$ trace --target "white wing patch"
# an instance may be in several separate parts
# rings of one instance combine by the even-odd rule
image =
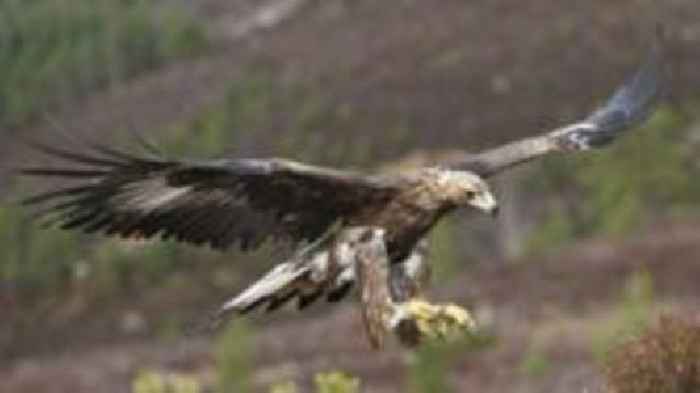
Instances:
[[[110,204],[116,211],[129,211],[138,210],[144,212],[149,212],[157,209],[170,203],[191,192],[192,186],[174,187],[167,185],[165,179],[161,178],[153,178],[131,183],[124,187],[121,192],[110,199]]]

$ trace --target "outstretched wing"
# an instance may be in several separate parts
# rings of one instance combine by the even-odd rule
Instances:
[[[335,223],[367,205],[391,198],[398,189],[390,177],[364,176],[351,172],[315,167],[278,159],[229,159],[210,161],[179,161],[154,157],[144,158],[100,146],[88,154],[71,152],[35,144],[36,149],[69,162],[66,168],[43,167],[21,169],[23,175],[66,179],[71,184],[25,199],[24,204],[42,206],[37,214],[63,229],[78,229],[90,233],[96,232],[131,238],[147,238],[158,237],[223,249],[237,243],[242,249],[255,248],[268,238],[296,241],[314,240]]]
[[[543,135],[527,138],[476,154],[465,154],[444,164],[460,169],[472,171],[484,177],[493,175],[514,166],[553,152],[582,151],[606,146],[630,129],[646,120],[654,110],[663,93],[662,62],[661,46],[658,42],[653,48],[646,63],[613,94],[606,104],[581,121],[563,127]]]

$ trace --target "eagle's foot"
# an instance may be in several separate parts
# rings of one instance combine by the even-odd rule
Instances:
[[[404,344],[414,345],[425,339],[436,339],[447,340],[459,338],[476,330],[476,323],[470,312],[463,308],[454,304],[433,304],[423,300],[416,299],[396,304],[396,311],[392,324],[400,339]]]

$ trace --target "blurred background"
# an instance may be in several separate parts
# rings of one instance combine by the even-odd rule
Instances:
[[[627,357],[649,348],[682,348],[679,360],[700,359],[700,337],[692,323],[700,323],[700,159],[700,4],[695,0],[556,1],[357,0],[1,0],[0,5],[0,331],[0,392],[133,392],[137,393],[262,392],[658,392],[629,387],[657,371],[663,380],[667,362]],[[12,178],[9,167],[52,163],[46,156],[26,149],[16,138],[26,136],[71,150],[93,140],[133,150],[135,135],[146,137],[172,156],[282,156],[319,164],[368,169],[394,170],[423,163],[455,148],[477,150],[547,130],[582,116],[602,100],[644,60],[657,21],[667,25],[670,100],[648,124],[606,151],[571,157],[552,157],[496,178],[494,186],[505,210],[497,221],[461,214],[443,223],[433,232],[434,299],[455,301],[472,309],[483,328],[483,338],[460,346],[431,345],[411,354],[395,346],[381,352],[371,351],[361,331],[360,318],[352,302],[333,306],[319,305],[304,313],[291,309],[236,321],[217,335],[186,337],[185,328],[278,261],[275,249],[246,255],[160,243],[127,242],[39,228],[15,202],[43,184]],[[696,383],[687,393],[700,386],[700,367],[684,369]]]

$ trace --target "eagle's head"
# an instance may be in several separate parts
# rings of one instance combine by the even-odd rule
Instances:
[[[497,215],[499,210],[498,202],[491,192],[489,185],[483,178],[471,172],[454,170],[443,169],[439,171],[437,184],[442,197],[447,199],[447,202],[456,207],[472,207],[485,212],[493,216]]]

